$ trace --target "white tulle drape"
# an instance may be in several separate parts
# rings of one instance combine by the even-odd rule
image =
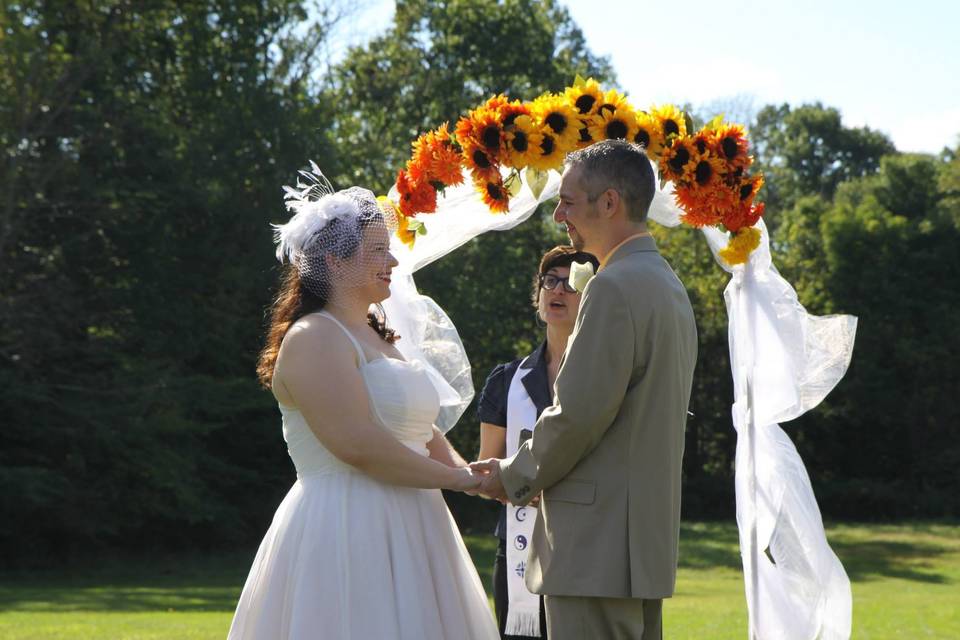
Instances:
[[[747,264],[731,268],[717,256],[728,240],[726,234],[711,228],[702,230],[718,264],[732,275],[725,294],[729,325],[729,341],[735,396],[731,414],[737,434],[736,479],[737,516],[750,624],[749,637],[761,640],[836,640],[850,638],[852,605],[850,585],[843,567],[827,543],[822,521],[806,470],[789,436],[778,426],[817,406],[845,374],[851,358],[857,321],[854,316],[810,316],[799,302],[795,291],[772,264],[766,226],[760,220],[761,244]],[[538,204],[557,195],[560,175],[550,171],[547,185],[536,198],[525,185],[505,214],[491,214],[469,182],[447,190],[434,215],[422,216],[428,229],[411,250],[394,238],[392,250],[401,263],[394,271],[393,294],[385,305],[391,322],[403,335],[415,338],[397,343],[404,355],[427,363],[442,390],[441,428],[453,426],[473,397],[469,361],[453,325],[437,304],[417,292],[412,273],[487,231],[509,229],[529,218]],[[679,226],[681,212],[673,200],[670,182],[655,197],[648,217],[667,227]]]

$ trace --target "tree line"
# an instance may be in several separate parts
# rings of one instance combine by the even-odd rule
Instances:
[[[338,188],[358,183],[385,194],[419,133],[457,117],[495,92],[526,99],[565,87],[577,73],[616,87],[610,61],[591,52],[581,32],[561,3],[529,0],[400,0],[389,29],[329,65],[320,54],[337,29],[337,7],[290,0],[212,0],[204,2],[26,0],[5,4],[0,19],[0,417],[0,546],[4,563],[60,558],[105,548],[153,545],[200,548],[248,545],[258,540],[292,478],[274,401],[255,381],[254,366],[277,276],[269,223],[285,220],[281,188],[309,158],[317,161]],[[836,108],[813,104],[764,106],[747,122],[764,188],[775,263],[813,314],[852,313],[861,318],[853,360],[846,377],[820,408],[785,426],[806,462],[822,509],[828,517],[867,519],[956,516],[960,508],[960,401],[957,396],[960,308],[960,145],[936,155],[902,153],[878,130],[845,126]],[[478,391],[492,366],[527,352],[542,338],[528,296],[539,254],[566,237],[549,219],[549,206],[510,233],[488,233],[418,273],[419,288],[439,301],[456,323],[470,356]],[[658,244],[688,288],[697,314],[701,345],[686,446],[684,517],[732,517],[734,434],[730,419],[731,387],[722,292],[727,280],[697,232],[654,228]],[[450,498],[464,526],[492,526],[490,507],[473,498]],[[465,456],[476,455],[479,424],[472,406],[450,436]],[[700,122],[716,114],[690,109]]]

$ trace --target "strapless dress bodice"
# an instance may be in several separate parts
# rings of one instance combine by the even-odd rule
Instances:
[[[422,365],[393,358],[383,357],[362,363],[359,368],[368,393],[372,417],[403,444],[423,455],[427,455],[426,444],[433,438],[433,424],[439,412],[440,402],[436,389]],[[283,419],[283,434],[289,453],[299,477],[354,469],[338,459],[321,444],[298,409],[280,404],[280,409]]]

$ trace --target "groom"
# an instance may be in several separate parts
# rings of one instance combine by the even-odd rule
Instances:
[[[600,270],[585,288],[573,334],[555,384],[554,405],[543,412],[530,438],[512,458],[477,462],[472,467],[486,474],[482,493],[523,506],[543,492],[525,572],[525,583],[532,592],[544,594],[549,639],[661,639],[661,600],[673,594],[676,572],[684,430],[697,352],[697,334],[692,310],[685,288],[658,251],[645,223],[655,188],[655,175],[642,147],[620,140],[607,140],[568,155],[554,220],[565,225],[574,248],[602,257]]]

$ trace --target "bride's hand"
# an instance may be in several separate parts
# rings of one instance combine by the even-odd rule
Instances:
[[[447,488],[452,490],[461,491],[473,495],[477,494],[482,483],[483,478],[468,467],[457,467],[454,471],[450,484]]]

